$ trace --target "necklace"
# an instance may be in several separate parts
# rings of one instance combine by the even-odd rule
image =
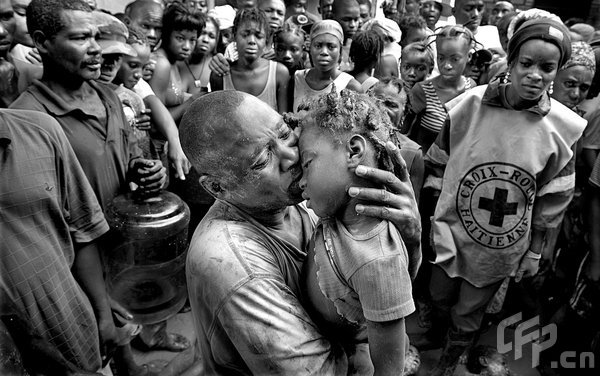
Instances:
[[[202,84],[200,78],[201,78],[205,68],[206,64],[206,59],[202,59],[204,60],[201,66],[200,73],[200,77],[198,78],[197,79],[191,68],[187,60],[185,62],[186,66],[188,69],[194,80],[194,86],[197,88],[201,88],[202,86]]]

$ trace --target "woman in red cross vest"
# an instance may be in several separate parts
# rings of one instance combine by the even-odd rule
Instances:
[[[575,178],[573,147],[585,127],[586,122],[550,96],[552,82],[558,71],[571,54],[571,43],[568,30],[560,23],[547,19],[526,21],[515,33],[508,44],[508,71],[503,78],[487,85],[476,87],[447,104],[449,111],[445,124],[425,158],[430,173],[424,185],[439,192],[439,199],[432,222],[432,241],[436,256],[429,286],[436,312],[443,312],[434,323],[448,323],[442,333],[447,329],[447,338],[441,358],[432,374],[436,375],[453,370],[459,357],[475,338],[488,305],[502,284],[511,275],[517,280],[537,274],[546,231],[558,226],[573,193]]]

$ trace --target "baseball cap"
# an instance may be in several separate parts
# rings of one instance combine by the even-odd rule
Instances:
[[[130,56],[137,56],[137,52],[129,45],[126,42],[129,35],[128,30],[125,24],[115,17],[109,14],[99,11],[94,11],[93,16],[95,23],[99,30],[99,37],[97,41],[102,50],[102,54],[122,54]]]

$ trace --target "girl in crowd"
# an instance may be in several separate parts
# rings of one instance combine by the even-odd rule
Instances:
[[[432,73],[434,66],[434,56],[432,48],[424,42],[416,42],[407,45],[403,50],[403,55],[401,60],[400,71],[401,78],[404,84],[405,90],[408,96],[405,109],[405,115],[411,111],[411,92],[415,84],[423,81]],[[403,120],[401,125],[401,132],[405,134],[408,130],[406,126],[411,125]]]
[[[431,31],[435,31],[437,24],[441,16],[447,17],[452,16],[452,7],[449,3],[442,0],[424,0],[426,1],[421,1],[421,5],[419,14],[426,20],[427,26]]]
[[[406,163],[416,200],[418,203],[424,177],[424,167],[423,154],[419,145],[400,132],[407,100],[407,93],[404,82],[400,79],[393,77],[387,77],[380,80],[375,84],[369,92],[369,94],[378,100],[387,111],[392,124],[391,140],[400,148],[402,156]]]
[[[367,31],[359,31],[353,38],[350,49],[349,56],[355,67],[349,72],[361,85],[363,93],[373,86],[378,80],[373,75],[374,70],[380,58],[383,48],[383,39],[381,35],[373,30]]]
[[[592,48],[585,42],[578,41],[572,43],[572,57],[558,72],[552,86],[551,96],[555,99],[579,114],[584,115],[577,107],[586,97],[591,86],[595,71],[595,58]]]
[[[290,76],[293,76],[297,70],[304,69],[304,52],[305,32],[300,28],[285,22],[283,27],[275,33],[274,37],[273,37],[276,61],[285,65],[289,72]]]
[[[212,58],[217,53],[217,43],[220,37],[219,26],[216,20],[209,16],[205,16],[204,26],[200,32],[196,45],[189,60],[185,60],[177,62],[181,75],[182,80],[187,92],[193,94],[210,91],[210,72],[209,64]]]
[[[469,58],[469,52],[475,42],[472,32],[468,29],[460,25],[453,25],[442,28],[436,35],[437,60],[440,75],[428,80],[416,84],[411,91],[411,116],[407,117],[409,132],[409,137],[422,146],[426,152],[437,136],[446,118],[446,111],[443,105],[472,87],[476,86],[474,81],[465,77],[463,73]]]
[[[230,64],[230,75],[220,76],[211,72],[210,82],[213,91],[220,90],[239,90],[254,95],[281,113],[288,111],[288,94],[289,73],[283,64],[268,60],[262,57],[267,42],[270,38],[270,30],[266,14],[261,10],[253,8],[239,11],[234,21],[234,32],[238,53],[238,59]]]
[[[400,42],[399,41],[400,45],[403,49],[408,44],[420,41],[425,41],[430,34],[432,34],[431,30],[429,30],[425,21],[420,15],[407,14],[400,19],[399,26],[402,34]]]
[[[550,98],[547,92],[558,71],[571,56],[571,44],[568,30],[560,23],[547,19],[526,21],[515,33],[508,44],[508,63],[510,79],[474,88],[447,105],[449,112],[442,130],[426,156],[426,163],[431,172],[425,184],[438,192],[439,199],[432,222],[432,241],[436,256],[430,283],[430,290],[438,318],[434,323],[441,324],[450,312],[446,344],[438,364],[431,374],[440,375],[453,370],[459,357],[477,336],[486,308],[500,287],[515,275],[515,281],[537,274],[543,245],[549,229],[557,227],[572,196],[575,182],[575,158],[572,150],[585,126],[585,121],[560,103]]]
[[[432,73],[434,66],[434,57],[432,49],[424,42],[417,42],[407,45],[403,50],[403,54],[401,62],[401,77],[407,89],[411,91],[415,84],[423,81]]]
[[[308,306],[316,322],[348,346],[368,340],[370,356],[375,374],[384,375],[402,374],[408,344],[405,328],[405,317],[415,310],[411,294],[410,261],[403,241],[397,230],[390,222],[363,216],[355,216],[354,206],[359,202],[348,195],[347,188],[356,182],[354,169],[360,164],[393,171],[396,167],[383,145],[390,139],[390,120],[371,97],[344,90],[339,94],[333,91],[307,103],[308,112],[300,122],[302,131],[298,144],[303,170],[300,186],[307,204],[321,219],[314,232],[304,266],[303,290],[306,294]],[[369,367],[368,357],[363,357]]]
[[[178,123],[192,100],[182,79],[178,62],[189,58],[196,45],[200,30],[204,28],[204,24],[200,14],[190,12],[187,7],[180,3],[175,2],[166,9],[162,21],[163,25],[162,40],[161,46],[156,55],[156,64],[154,72],[149,82],[155,94],[169,110],[174,120]]]
[[[345,88],[357,91],[362,92],[361,84],[347,73],[343,72],[339,69],[339,64],[341,60],[341,49],[343,45],[343,32],[339,23],[332,20],[324,20],[313,25],[310,36],[310,55],[314,68],[296,71],[294,77],[293,100],[293,111],[297,112],[302,103],[315,98],[322,94],[329,93],[334,86],[338,93]]]
[[[399,44],[401,37],[401,32],[397,23],[387,18],[382,19],[372,19],[364,23],[361,30],[373,30],[382,34],[384,41],[384,49],[379,63],[375,71],[374,76],[378,78],[390,76],[399,77],[399,64],[402,53],[402,49]]]

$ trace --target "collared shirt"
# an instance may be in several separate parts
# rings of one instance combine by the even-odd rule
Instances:
[[[24,315],[35,332],[57,347],[66,360],[87,371],[96,371],[101,365],[98,330],[93,310],[87,297],[71,273],[71,268],[76,257],[75,245],[94,241],[107,231],[108,227],[96,198],[61,127],[52,117],[38,112],[15,110],[1,110],[0,115],[0,240],[0,301],[9,303],[15,307],[19,314]]]
[[[87,177],[101,205],[104,210],[116,195],[126,192],[128,188],[126,175],[130,161],[141,156],[142,152],[137,146],[130,127],[125,120],[120,100],[114,92],[106,85],[90,81],[89,85],[97,92],[106,109],[106,124],[101,123],[97,117],[74,105],[66,102],[41,81],[36,80],[11,106],[11,108],[35,110],[47,113],[53,117],[59,122],[68,138]]]

